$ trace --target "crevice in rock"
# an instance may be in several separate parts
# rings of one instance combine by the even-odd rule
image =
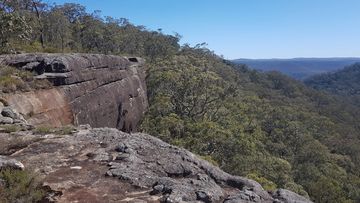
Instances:
[[[75,103],[80,98],[90,94],[94,92],[98,89],[107,85],[111,85],[113,83],[120,82],[122,79],[118,80],[117,80],[110,82],[108,82],[108,83],[97,86],[97,87],[87,91],[85,94],[76,96],[76,97],[72,99],[73,100],[68,103],[72,104]],[[69,87],[80,85],[78,84],[73,84],[69,85],[65,85],[64,88],[68,87],[71,88]],[[85,81],[81,83],[91,82],[92,81]]]
[[[121,129],[122,125],[121,127],[122,119],[122,105],[121,102],[118,106],[118,110],[117,123],[116,127],[117,129]]]
[[[92,81],[96,80],[96,78],[90,78],[92,79],[85,80],[75,81],[75,82],[63,84],[63,86],[80,85],[78,84],[80,84]]]
[[[131,62],[138,62],[138,59],[135,57],[131,57],[127,59]]]
[[[231,178],[227,180],[226,183],[228,185],[232,187],[237,188],[241,190],[243,189],[245,185],[243,185],[245,184],[240,182],[240,181],[233,179],[231,179]]]
[[[33,67],[33,70],[39,75],[40,75],[44,73],[45,73],[46,67],[46,65],[44,61],[41,61],[38,66]]]

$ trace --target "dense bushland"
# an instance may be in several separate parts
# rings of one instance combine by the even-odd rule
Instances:
[[[305,80],[305,84],[318,90],[322,90],[330,93],[344,97],[347,97],[348,100],[356,105],[359,105],[360,99],[360,63],[356,63],[346,67],[344,69],[333,72],[317,75],[312,77]]]
[[[215,56],[206,49],[183,47],[171,60],[162,61],[151,66],[149,70],[148,83],[150,109],[143,122],[142,126],[145,131],[161,138],[171,143],[185,147],[202,156],[210,158],[222,168],[231,173],[251,177],[257,180],[270,190],[276,187],[286,188],[304,195],[308,195],[317,202],[341,202],[354,201],[359,198],[359,157],[359,109],[339,98],[312,89],[295,80],[276,72],[268,73],[260,73],[242,66],[230,64]]]

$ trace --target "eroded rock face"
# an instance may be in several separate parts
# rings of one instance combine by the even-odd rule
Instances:
[[[280,197],[276,192],[273,197],[256,182],[252,180],[228,174],[191,153],[183,149],[168,144],[156,138],[142,133],[128,134],[115,129],[105,128],[92,129],[88,127],[81,127],[76,134],[63,136],[49,135],[29,135],[26,131],[19,135],[23,139],[27,138],[27,145],[12,154],[11,157],[21,161],[27,168],[31,168],[39,172],[43,177],[46,185],[58,195],[52,199],[58,202],[228,202],[283,202],[286,198],[291,199],[290,195]],[[6,143],[6,134],[0,134],[3,138],[2,143]],[[11,134],[12,140],[16,134]]]
[[[52,82],[55,87],[51,89],[25,93],[13,94],[4,96],[8,103],[14,108],[24,115],[29,115],[28,123],[35,124],[51,124],[56,126],[73,123],[76,124],[89,124],[94,127],[114,127],[128,132],[135,131],[138,122],[148,106],[146,94],[144,62],[139,58],[129,58],[116,56],[96,54],[21,54],[17,55],[6,55],[0,56],[0,63],[36,73],[38,79],[47,79]]]

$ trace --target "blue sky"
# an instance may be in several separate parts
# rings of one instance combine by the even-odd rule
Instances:
[[[171,34],[177,32],[183,36],[181,42],[193,45],[204,42],[208,43],[208,48],[228,59],[243,58],[282,58],[305,57],[360,57],[360,0],[44,0],[61,4],[65,2],[78,3],[86,6],[88,11],[101,10],[103,16],[122,17],[129,19],[132,23],[145,26],[150,29],[156,29],[160,28],[166,33]]]

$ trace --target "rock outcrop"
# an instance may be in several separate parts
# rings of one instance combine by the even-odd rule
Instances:
[[[57,126],[68,124],[89,124],[94,127],[114,127],[128,132],[136,130],[137,124],[141,118],[147,107],[144,63],[142,59],[138,58],[129,58],[116,56],[95,54],[20,54],[18,55],[6,55],[0,56],[0,64],[11,66],[36,73],[36,78],[40,80],[45,79],[50,80],[55,87],[48,89],[28,92],[24,93],[8,94],[3,96],[9,105],[23,115],[27,115],[29,124],[43,124]]]
[[[296,202],[300,200],[304,203],[310,201],[291,192],[282,190],[273,194],[269,193],[262,188],[259,183],[249,179],[228,174],[186,150],[170,145],[149,135],[140,133],[128,134],[115,129],[105,128],[93,129],[82,125],[75,134],[69,135],[35,135],[28,131],[10,134],[0,134],[1,144],[11,143],[11,138],[17,142],[26,141],[22,146],[12,153],[10,157],[22,162],[27,167],[39,172],[44,179],[44,183],[52,192],[48,199],[58,202],[224,202],[228,203],[237,202]]]

